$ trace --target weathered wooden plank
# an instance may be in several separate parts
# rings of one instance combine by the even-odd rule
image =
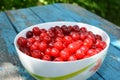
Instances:
[[[12,21],[13,25],[18,32],[19,32],[25,28],[35,24],[41,23],[42,22],[37,16],[36,17],[32,11],[26,8],[27,9],[21,9],[9,11],[6,11],[6,13],[11,21]]]
[[[58,21],[75,21],[73,19],[66,14],[64,13],[66,12],[62,12],[57,9],[51,5],[46,5],[48,6],[44,6],[32,7],[31,9],[34,13],[35,11],[35,14],[39,16],[41,19],[42,17],[42,20],[46,21],[44,22]]]
[[[111,39],[111,44],[120,49],[120,45],[116,45],[120,43],[120,39],[119,41],[120,37],[120,27],[119,27],[115,25],[100,17],[88,11],[83,8],[82,8],[79,6],[72,5],[68,4],[54,4],[54,6],[58,8],[62,11],[64,12],[64,11],[69,15],[73,17],[76,21],[81,22],[87,23],[95,26],[99,27],[104,30],[108,33]]]
[[[6,13],[1,12],[0,15],[0,80],[14,80],[12,79],[17,80],[24,80],[26,79],[23,77],[28,77],[26,80],[30,79],[30,78],[32,79],[30,75],[29,75],[24,69],[22,73],[20,70],[24,68],[23,67],[20,62],[19,60],[13,44],[15,36],[16,36],[16,33],[14,29],[8,19],[6,15],[4,14]]]

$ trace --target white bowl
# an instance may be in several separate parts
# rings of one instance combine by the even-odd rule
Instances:
[[[49,23],[44,23],[35,25],[27,28],[23,30],[15,37],[14,44],[20,60],[23,65],[28,72],[34,77],[39,80],[85,80],[87,79],[95,73],[99,68],[101,64],[102,64],[105,57],[107,53],[108,48],[110,43],[110,39],[106,32],[105,32],[102,30],[94,26],[82,23],[74,22],[47,22]],[[65,25],[79,25],[81,27],[85,27],[90,31],[91,31],[96,34],[100,34],[105,42],[107,43],[107,47],[98,54],[95,55],[91,57],[80,60],[64,62],[56,62],[40,60],[29,56],[25,54],[18,49],[18,44],[17,46],[16,42],[18,38],[18,37],[23,36],[25,37],[26,32],[30,30],[32,30],[33,27],[38,26],[38,27],[47,29],[53,26],[57,26],[56,25],[60,26]]]

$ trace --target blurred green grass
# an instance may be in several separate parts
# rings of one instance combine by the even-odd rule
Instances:
[[[10,10],[22,8],[32,7],[33,6],[44,5],[56,3],[66,3],[75,4],[81,6],[94,13],[106,19],[119,26],[120,26],[120,0],[0,0],[0,11]]]

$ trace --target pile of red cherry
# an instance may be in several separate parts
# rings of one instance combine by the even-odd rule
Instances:
[[[53,61],[71,61],[78,60],[92,56],[99,53],[99,52],[105,48],[107,44],[105,43],[107,42],[103,41],[101,35],[97,34],[92,33],[94,32],[89,31],[84,27],[79,27],[78,25],[70,26],[63,25],[61,26],[56,26],[52,27],[47,30],[42,28],[41,30],[39,27],[35,27],[31,30],[33,31],[27,31],[26,33],[26,37],[22,37],[22,36],[17,39],[17,43],[20,50],[21,51],[26,54],[32,57],[37,58],[42,60]]]

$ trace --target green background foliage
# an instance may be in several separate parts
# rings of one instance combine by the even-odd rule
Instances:
[[[120,0],[0,0],[0,11],[9,10],[23,8],[31,7],[33,6],[44,5],[56,3],[66,3],[75,4],[81,6],[94,13],[106,19],[119,26],[120,26]]]

